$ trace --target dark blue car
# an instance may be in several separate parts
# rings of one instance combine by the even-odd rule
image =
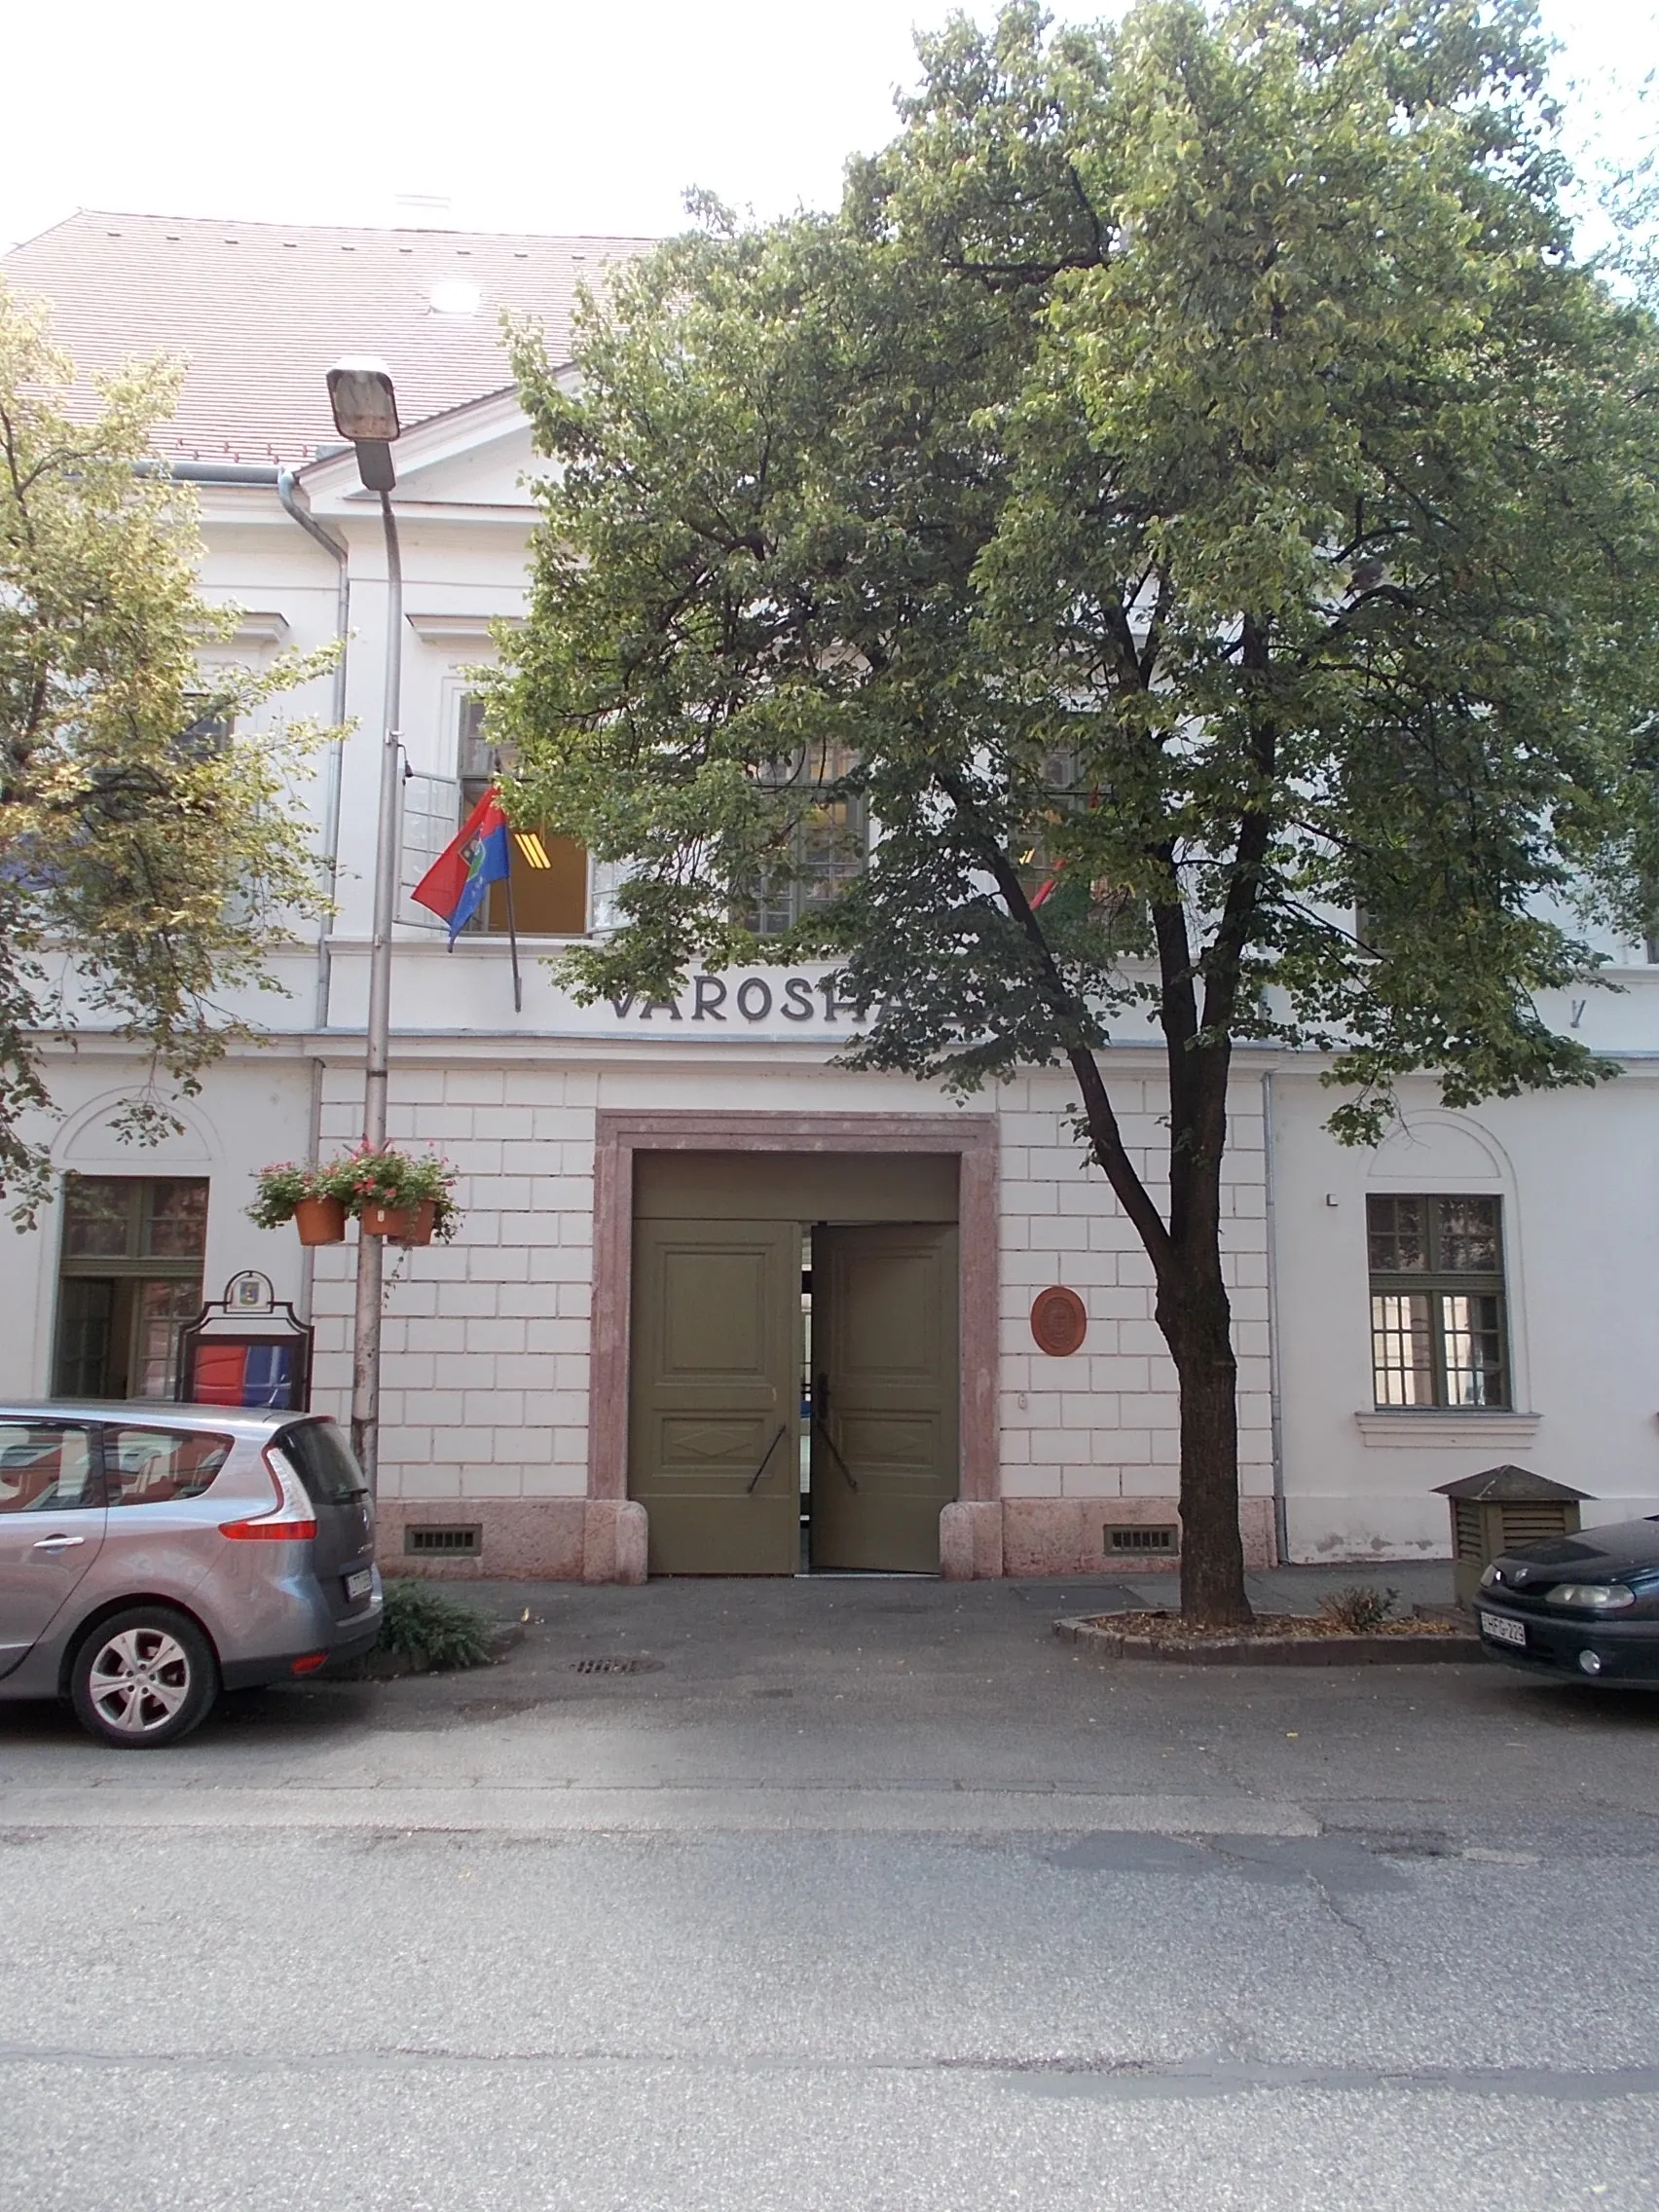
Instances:
[[[1659,1686],[1659,1516],[1587,1530],[1504,1555],[1485,1569],[1475,1603],[1482,1644],[1490,1655],[1531,1672],[1613,1684]]]

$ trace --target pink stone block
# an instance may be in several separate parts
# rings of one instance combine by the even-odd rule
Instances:
[[[377,1554],[384,1572],[464,1580],[480,1578],[578,1580],[582,1578],[584,1500],[577,1499],[470,1499],[446,1505],[429,1496],[379,1500],[377,1511]],[[456,1522],[477,1523],[481,1530],[480,1551],[475,1555],[452,1558],[405,1555],[404,1531],[407,1527]]]
[[[998,1501],[957,1501],[941,1509],[940,1542],[941,1578],[953,1581],[999,1578],[1003,1574],[1002,1507]]]
[[[624,1500],[617,1507],[615,1545],[616,1579],[621,1583],[634,1586],[644,1585],[647,1575],[648,1523],[646,1509],[638,1501]]]

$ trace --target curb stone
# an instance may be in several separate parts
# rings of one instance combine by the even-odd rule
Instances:
[[[1085,1646],[1100,1658],[1142,1660],[1176,1665],[1333,1666],[1451,1663],[1473,1663],[1483,1658],[1481,1642],[1475,1634],[1342,1635],[1313,1638],[1225,1638],[1201,1645],[1170,1645],[1149,1637],[1114,1632],[1087,1618],[1059,1618],[1053,1625],[1057,1636]]]

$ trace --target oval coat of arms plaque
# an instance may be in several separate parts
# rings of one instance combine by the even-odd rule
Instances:
[[[1040,1292],[1034,1301],[1031,1310],[1031,1327],[1034,1340],[1041,1350],[1050,1356],[1066,1356],[1078,1351],[1086,1339],[1088,1323],[1086,1309],[1077,1293],[1063,1286],[1052,1286]]]

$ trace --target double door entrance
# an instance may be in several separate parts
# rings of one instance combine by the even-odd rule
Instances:
[[[812,1569],[938,1571],[940,1509],[958,1495],[957,1242],[954,1160],[821,1156],[811,1159],[682,1155],[643,1157],[636,1177],[629,1493],[646,1506],[653,1573],[785,1574]]]

